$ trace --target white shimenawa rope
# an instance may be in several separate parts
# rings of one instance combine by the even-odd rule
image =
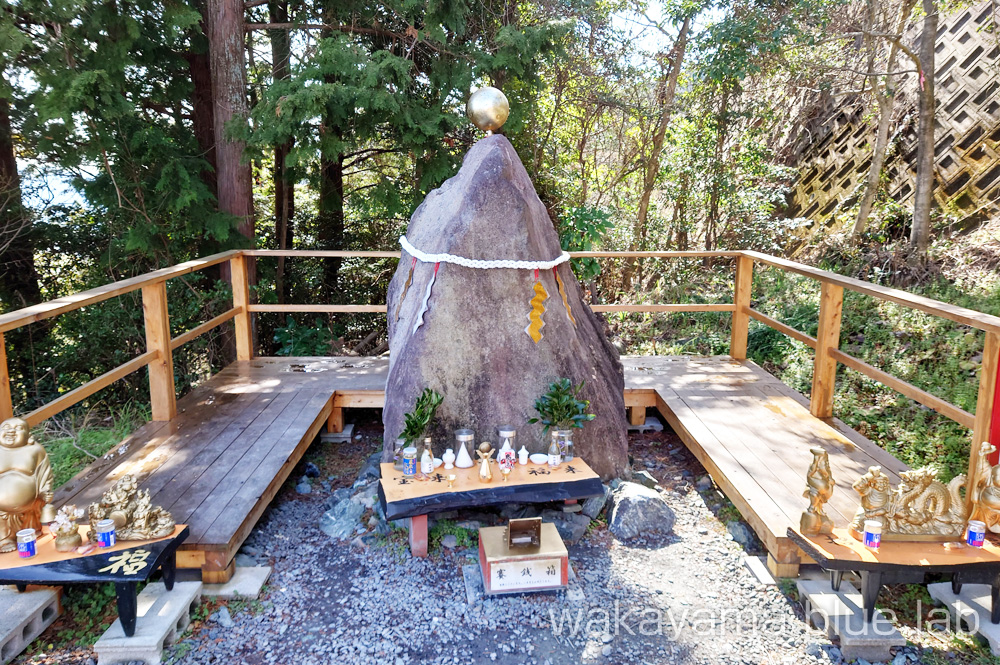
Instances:
[[[555,259],[547,261],[499,260],[491,260],[471,259],[446,253],[438,254],[427,254],[415,248],[404,235],[399,238],[400,246],[409,254],[424,263],[450,263],[469,268],[484,269],[494,269],[501,268],[514,269],[547,270],[566,262],[570,259],[569,253],[564,251]]]

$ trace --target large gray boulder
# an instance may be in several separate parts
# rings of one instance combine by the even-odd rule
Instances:
[[[609,510],[609,529],[618,539],[627,540],[645,533],[667,533],[671,531],[675,522],[675,514],[663,498],[657,491],[639,484],[630,482],[622,482],[611,494],[611,506]]]
[[[402,430],[403,417],[424,387],[435,389],[445,397],[434,434],[437,455],[453,445],[453,430],[464,427],[474,428],[478,441],[496,441],[496,427],[510,423],[518,429],[518,442],[533,452],[544,450],[541,426],[526,423],[536,415],[532,405],[554,379],[568,376],[575,384],[586,381],[582,394],[598,417],[574,432],[576,452],[605,479],[627,474],[627,443],[622,371],[617,352],[605,338],[603,322],[583,303],[582,292],[567,262],[557,267],[575,324],[567,314],[552,270],[542,270],[538,276],[548,295],[541,341],[536,344],[526,332],[535,278],[531,269],[472,269],[449,263],[441,263],[422,325],[413,330],[435,265],[417,261],[410,287],[402,297],[413,258],[404,251],[387,296],[391,355],[383,417],[386,441],[393,441]],[[479,140],[466,156],[458,174],[430,193],[411,218],[406,237],[417,250],[430,254],[446,253],[472,259],[549,260],[561,255],[559,239],[551,221],[512,145],[500,134]],[[383,460],[390,461],[392,445],[385,446]]]

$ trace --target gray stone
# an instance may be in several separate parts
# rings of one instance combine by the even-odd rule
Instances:
[[[0,589],[0,602],[4,610],[0,613],[0,662],[7,663],[20,653],[50,625],[55,621],[59,613],[59,595],[55,589],[41,589],[20,593],[12,587]]]
[[[892,661],[891,665],[905,665],[908,661],[907,654],[903,653],[898,653]]]
[[[315,464],[311,462],[306,462],[303,471],[305,476],[309,478],[318,478],[321,474],[319,467]]]
[[[741,545],[746,550],[751,552],[759,550],[758,541],[754,532],[748,525],[740,521],[734,521],[727,524],[727,532],[732,535],[734,541]]]
[[[235,625],[227,607],[222,605],[217,613],[215,621],[224,628],[230,628]]]
[[[592,519],[598,517],[604,509],[611,491],[608,486],[603,486],[603,493],[597,496],[591,497],[585,500],[582,505],[582,513]]]
[[[304,481],[299,483],[296,487],[296,491],[300,494],[309,494],[313,491],[311,486],[308,482]]]
[[[355,483],[355,487],[369,482],[373,480],[377,480],[381,477],[380,464],[382,460],[382,452],[377,452],[368,457]],[[392,461],[392,453],[391,448],[388,453],[390,458],[384,461]]]
[[[635,483],[624,482],[611,494],[611,506],[609,514],[609,529],[618,539],[626,540],[642,534],[654,532],[670,532],[673,528],[675,516],[673,511],[657,491]]]
[[[329,536],[336,539],[345,539],[352,536],[360,518],[365,509],[361,503],[348,499],[340,502],[325,513],[320,520],[320,529]]]
[[[441,538],[441,546],[451,549],[457,547],[458,542],[457,537],[453,534],[447,534]]]
[[[699,478],[696,484],[696,489],[700,492],[704,492],[710,490],[712,487],[712,481],[710,477],[706,475]]]
[[[589,524],[589,518],[587,518],[587,524],[580,524],[580,522],[559,520],[554,522],[557,530],[564,543],[569,546],[575,544],[585,536],[587,532]]]
[[[842,582],[840,591],[833,591],[828,579],[811,579],[799,578],[796,583],[799,595],[809,621],[825,632],[830,639],[837,637],[840,641],[840,654],[846,661],[864,659],[874,663],[890,661],[892,648],[905,646],[906,642],[902,635],[877,608],[871,622],[865,621],[861,594],[847,581]],[[832,660],[833,652],[828,652]]]
[[[562,376],[584,385],[581,394],[598,418],[573,433],[576,452],[604,479],[626,473],[628,444],[623,394],[624,380],[618,353],[604,336],[604,322],[583,303],[582,291],[568,263],[557,266],[575,324],[570,320],[551,269],[540,272],[539,282],[548,294],[539,344],[524,332],[536,278],[530,270],[481,270],[442,262],[425,312],[421,308],[435,265],[418,261],[404,298],[411,262],[405,250],[387,293],[388,310],[400,316],[388,316],[390,355],[383,421],[385,440],[394,440],[402,429],[404,416],[424,388],[432,388],[447,397],[437,412],[434,435],[439,442],[450,439],[454,430],[475,421],[478,433],[492,432],[501,424],[518,422],[519,441],[541,441],[542,425],[525,422],[537,415],[532,406],[552,381]],[[467,154],[458,174],[430,193],[411,218],[406,237],[413,246],[426,253],[446,253],[471,259],[551,260],[562,254],[557,232],[508,138],[495,134],[479,140]]]
[[[359,504],[366,509],[373,508],[377,501],[377,497],[378,483],[370,483],[362,488],[351,497],[351,501]]]
[[[637,482],[649,488],[655,488],[660,482],[646,470],[641,470],[633,473],[633,481]]]

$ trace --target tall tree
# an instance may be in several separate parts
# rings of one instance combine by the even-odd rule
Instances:
[[[245,141],[233,137],[227,126],[233,121],[244,121],[249,116],[244,37],[244,3],[240,0],[207,0],[207,22],[213,98],[215,146],[218,186],[218,208],[240,219],[238,229],[241,235],[252,241],[255,235],[250,164],[244,160]]]
[[[295,208],[295,183],[288,160],[288,156],[294,141],[290,139],[274,145],[273,167],[274,211],[276,244],[279,249],[288,249],[292,247],[294,235],[293,219]],[[289,80],[291,74],[291,42],[289,32],[284,29],[274,29],[269,31],[272,55],[272,80],[277,81]],[[271,23],[284,24],[288,22],[288,0],[268,0],[269,19]],[[277,261],[275,284],[278,303],[286,302],[288,291],[285,281],[286,256],[280,256]]]
[[[924,15],[920,37],[919,58],[917,154],[917,168],[914,198],[914,207],[910,238],[911,249],[917,257],[926,255],[930,234],[930,217],[935,183],[934,166],[935,96],[935,48],[937,39],[938,11],[936,0],[922,0]]]

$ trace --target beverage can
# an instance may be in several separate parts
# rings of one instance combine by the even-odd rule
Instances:
[[[977,520],[970,520],[968,524],[966,540],[967,544],[973,547],[982,547],[985,540],[985,523]]]
[[[35,529],[31,528],[19,530],[16,535],[18,556],[21,558],[30,558],[36,555],[36,547],[37,541]]]
[[[866,520],[864,523],[864,540],[863,538],[864,546],[877,552],[880,546],[882,531],[882,524],[876,520]]]
[[[112,547],[116,544],[115,523],[113,519],[104,519],[97,522],[96,527],[96,542],[98,547],[105,548]]]

